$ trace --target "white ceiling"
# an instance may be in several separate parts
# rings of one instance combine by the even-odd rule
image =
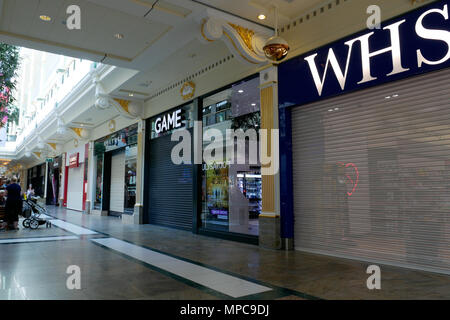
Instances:
[[[280,25],[327,1],[321,0],[159,0],[151,11],[155,0],[0,0],[0,41],[19,46],[96,61],[139,71],[134,77],[120,85],[112,92],[113,96],[129,99],[128,91],[141,92],[143,95],[135,94],[135,99],[146,99],[151,94],[230,55],[229,51],[225,44],[219,41],[207,44],[201,43],[197,38],[199,32],[198,17],[203,15],[210,6],[247,20],[272,27],[274,23],[273,3],[279,7]],[[76,117],[67,125],[94,127],[117,115],[107,114],[92,107]],[[67,17],[66,9],[70,5],[79,5],[81,9],[81,30],[68,30],[65,24]],[[72,139],[71,132],[60,136],[54,135],[48,142],[62,143]],[[40,15],[47,15],[53,19],[49,22],[40,20]],[[262,22],[257,18],[262,12],[268,17]],[[118,40],[113,36],[118,33],[122,34],[124,39]],[[207,6],[198,2],[204,2]]]

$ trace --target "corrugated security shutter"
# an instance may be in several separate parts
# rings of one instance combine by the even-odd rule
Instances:
[[[304,106],[294,108],[292,112],[294,201],[295,221],[295,247],[299,250],[375,262],[441,272],[450,274],[450,70],[445,70],[353,93]]]
[[[149,216],[149,223],[154,224],[178,228],[188,230],[192,230],[193,213],[193,165],[176,165],[172,163],[171,156],[172,148],[180,142],[171,142],[171,134],[154,139],[150,141],[150,154],[149,161],[145,164],[149,169],[149,178],[148,195],[149,199],[147,208]],[[192,128],[189,130],[192,135]]]
[[[67,204],[67,208],[79,211],[82,211],[83,197],[83,188],[84,168],[84,164],[80,164],[79,168],[69,168],[68,181]]]
[[[123,150],[118,153],[112,155],[111,162],[111,176],[110,199],[110,211],[112,211],[119,214],[124,212],[124,198],[125,170],[125,151]]]

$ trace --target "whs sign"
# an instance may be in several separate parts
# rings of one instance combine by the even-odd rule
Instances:
[[[402,17],[384,23],[379,30],[368,30],[284,63],[279,67],[280,101],[280,108],[308,103],[323,98],[388,82],[450,66],[450,0],[444,0],[419,9]]]

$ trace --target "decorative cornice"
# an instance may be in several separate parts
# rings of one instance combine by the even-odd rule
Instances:
[[[127,118],[132,119],[138,118],[142,116],[143,110],[143,102],[130,101],[128,100],[114,98],[107,93],[98,77],[94,77],[93,81],[96,87],[95,94],[95,107],[101,110],[112,108],[119,112],[119,114]]]
[[[217,40],[221,40],[225,42],[232,53],[244,63],[247,63],[255,65],[267,63],[267,60],[264,54],[263,49],[267,39],[271,36],[271,34],[258,32],[241,25],[236,22],[231,22],[221,18],[215,17],[209,17],[201,20],[200,31],[200,35],[199,39],[204,42],[209,43]]]
[[[248,49],[255,53],[252,43],[253,38],[255,34],[255,32],[254,31],[235,24],[234,24],[230,22],[228,23],[233,29],[237,30],[236,31],[240,36],[244,42]]]

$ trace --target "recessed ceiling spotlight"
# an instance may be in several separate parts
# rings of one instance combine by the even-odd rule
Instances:
[[[335,109],[334,107],[334,111],[338,111],[340,109],[336,107]]]
[[[242,90],[238,90],[238,93],[243,93],[245,91],[241,89]]]
[[[330,109],[327,111],[332,112],[333,112],[333,109]]]
[[[250,105],[255,106],[256,106],[256,103],[253,103]]]
[[[39,18],[43,21],[47,22],[51,21],[51,17],[46,15],[40,15],[40,16]]]
[[[129,97],[133,97],[135,95],[133,93],[129,93]]]
[[[113,36],[117,39],[120,40],[124,38],[124,35],[120,33],[117,33]]]
[[[259,16],[258,14],[258,19],[261,20],[265,20],[266,19],[266,15],[262,14],[260,14]]]
[[[385,99],[390,99],[392,97],[390,96],[386,96]]]
[[[395,98],[400,96],[398,94],[394,94],[393,97]]]

